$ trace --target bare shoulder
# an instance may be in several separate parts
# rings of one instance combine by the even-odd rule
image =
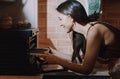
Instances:
[[[94,26],[90,27],[90,28],[87,33],[87,39],[91,39],[96,40],[94,39],[99,39],[99,41],[104,39],[104,34],[105,28],[103,26],[105,25],[99,24],[95,24]]]
[[[96,24],[92,27],[90,29],[89,35],[92,36],[97,36],[97,38],[100,37],[103,39],[104,39],[106,45],[107,45],[111,44],[114,40],[115,36],[114,38],[114,33],[108,28],[104,25],[102,24],[98,24],[100,23]],[[99,36],[98,37],[98,35],[99,35]]]
[[[88,35],[93,34],[91,35],[95,34],[98,34],[100,32],[101,28],[101,26],[104,26],[100,24],[94,24],[96,25],[91,25],[88,30]]]
[[[90,27],[90,29],[89,29],[89,34],[91,32],[91,33],[100,33],[103,34],[105,31],[109,31],[109,29],[102,24],[97,23],[97,24],[94,24],[94,22],[93,23],[91,23],[92,26]],[[93,25],[92,24],[93,24]]]

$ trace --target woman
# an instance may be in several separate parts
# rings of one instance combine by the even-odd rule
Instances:
[[[82,64],[79,64],[66,61],[60,58],[59,57],[52,54],[46,53],[48,54],[42,54],[38,55],[39,58],[43,58],[49,63],[53,63],[58,64],[73,71],[84,74],[90,74],[92,71],[95,65],[95,62],[98,60],[109,64],[110,71],[110,75],[113,76],[114,76],[114,73],[120,74],[120,55],[120,51],[119,46],[120,48],[120,41],[119,43],[120,38],[118,34],[120,34],[119,30],[118,30],[110,25],[106,23],[99,22],[95,21],[99,18],[98,17],[96,13],[91,16],[87,16],[87,14],[83,6],[78,1],[74,0],[68,0],[62,3],[57,7],[57,11],[59,12],[59,16],[58,17],[61,23],[61,26],[65,29],[67,33],[71,33],[69,32],[74,31],[83,34],[86,40],[86,48],[84,57],[83,62]],[[113,60],[114,62],[115,64],[113,64]],[[117,67],[114,66],[118,65],[117,66]],[[118,69],[115,69],[116,68]]]

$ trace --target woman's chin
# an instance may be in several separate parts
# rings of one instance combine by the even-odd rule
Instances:
[[[65,30],[67,34],[68,33],[69,33],[73,30]]]

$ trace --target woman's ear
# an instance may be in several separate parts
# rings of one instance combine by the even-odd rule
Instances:
[[[73,22],[74,21],[72,17],[69,15],[68,14],[68,18]]]

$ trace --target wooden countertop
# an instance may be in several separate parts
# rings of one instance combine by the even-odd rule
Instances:
[[[11,76],[4,75],[2,76],[1,74],[0,79],[42,79],[42,76],[41,75],[37,76],[15,76],[9,75]]]

